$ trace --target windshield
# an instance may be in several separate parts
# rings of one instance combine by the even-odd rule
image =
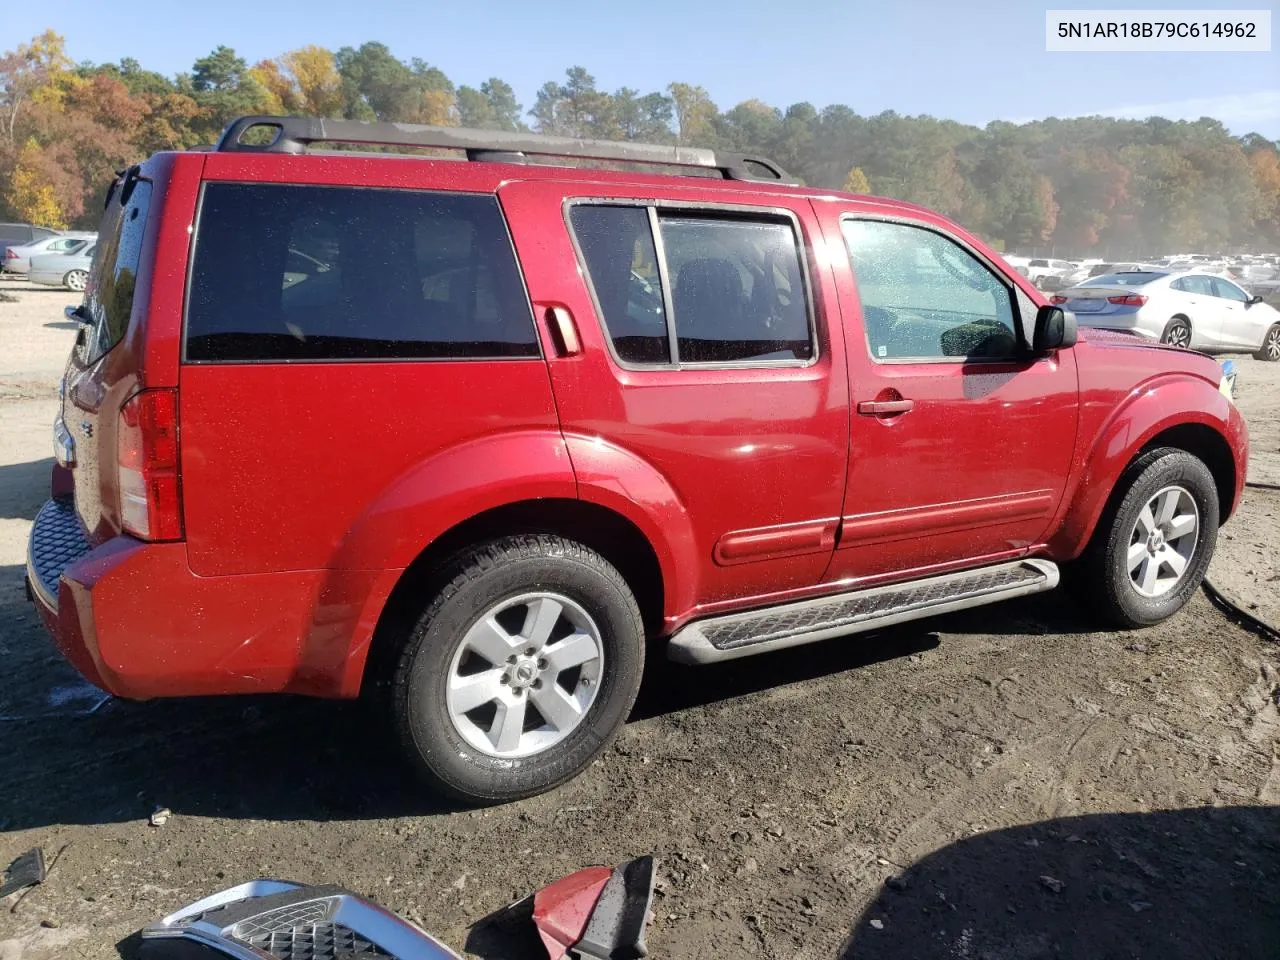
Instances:
[[[1084,282],[1080,286],[1086,287],[1099,286],[1141,286],[1168,275],[1160,272],[1136,272],[1107,274],[1101,275]]]

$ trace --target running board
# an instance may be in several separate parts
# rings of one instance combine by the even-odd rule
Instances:
[[[1053,589],[1059,582],[1059,570],[1053,562],[1031,559],[797,602],[701,620],[683,627],[669,640],[668,658],[691,665],[717,662],[814,642],[841,635],[856,633]]]

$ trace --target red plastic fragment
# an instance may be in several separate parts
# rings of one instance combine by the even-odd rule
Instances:
[[[556,881],[538,891],[534,896],[533,920],[551,960],[564,960],[568,950],[580,940],[598,900],[613,871],[610,867],[599,866],[586,868]]]

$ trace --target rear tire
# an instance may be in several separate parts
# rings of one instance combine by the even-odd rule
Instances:
[[[1153,625],[1177,613],[1199,588],[1214,552],[1219,521],[1218,491],[1211,473],[1201,460],[1176,448],[1158,448],[1139,455],[1123,474],[1083,556],[1073,565],[1071,581],[1080,599],[1116,627],[1131,628]]]
[[[1161,337],[1161,343],[1185,349],[1190,347],[1192,330],[1190,323],[1183,317],[1175,317],[1169,321]]]
[[[1257,360],[1272,362],[1280,361],[1280,323],[1272,325],[1265,336],[1260,349],[1253,356]]]
[[[83,292],[86,288],[88,276],[87,272],[80,270],[72,270],[65,275],[63,281],[64,285],[70,290],[74,292]]]
[[[636,600],[621,574],[601,556],[578,542],[550,535],[526,535],[497,539],[458,556],[441,578],[444,585],[420,617],[400,657],[392,689],[393,712],[405,749],[423,778],[437,791],[468,804],[506,802],[548,791],[580,773],[605,749],[624,724],[638,692],[644,663],[644,627]]]

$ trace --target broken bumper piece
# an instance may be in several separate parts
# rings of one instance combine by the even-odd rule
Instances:
[[[461,960],[460,956],[425,932],[366,899],[336,886],[307,886],[283,881],[255,880],[204,898],[142,930],[141,956],[147,960],[172,960],[221,955],[245,960],[319,958],[326,960],[389,958],[396,960]]]
[[[631,960],[648,957],[644,936],[651,908],[655,877],[655,862],[653,856],[643,856],[614,868],[592,867],[566,877],[540,890],[534,895],[533,920],[551,960]]]

